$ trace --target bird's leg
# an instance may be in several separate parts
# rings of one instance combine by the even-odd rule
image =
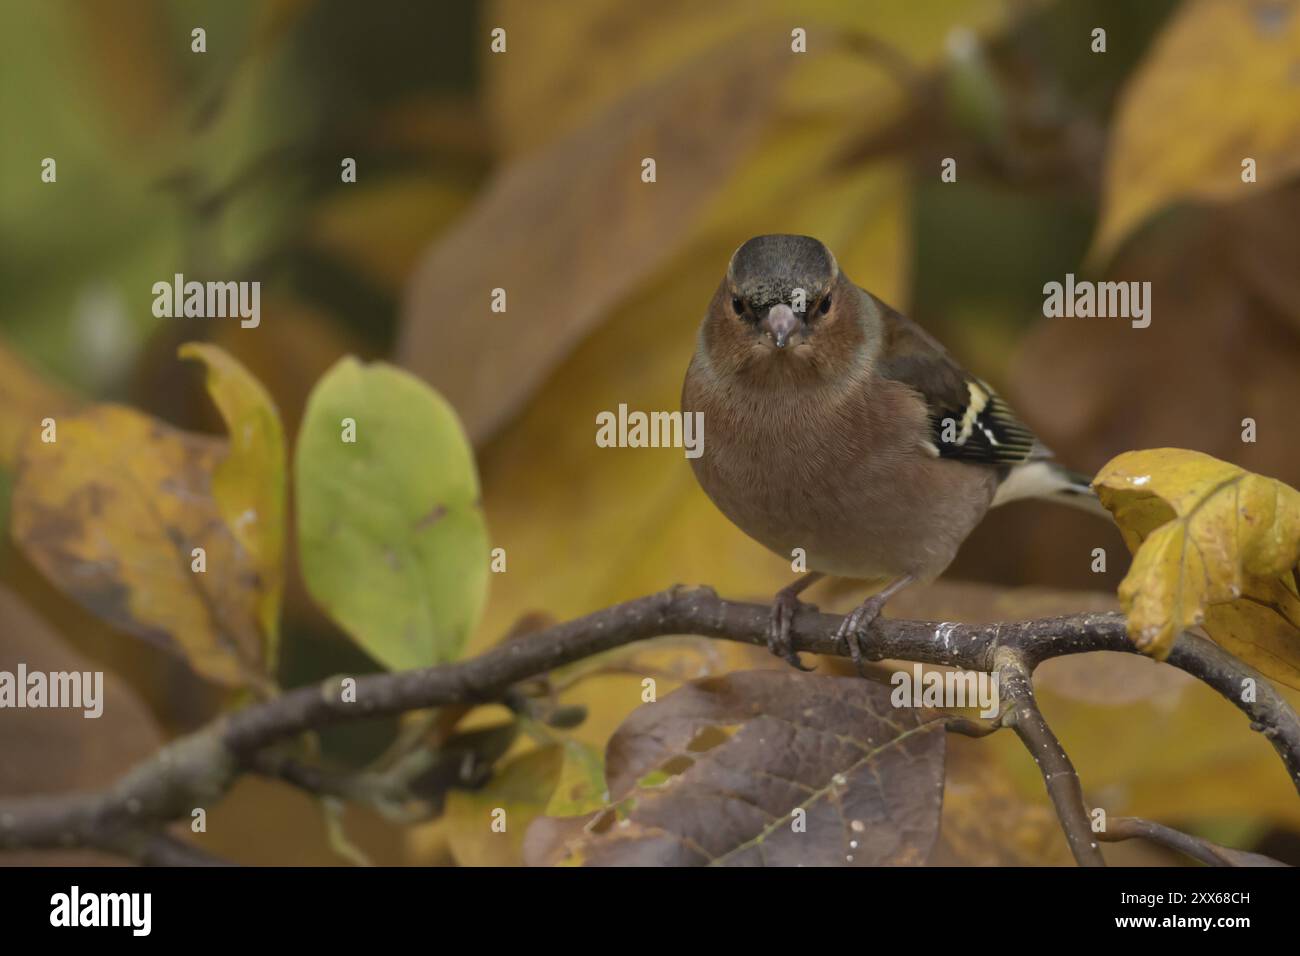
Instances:
[[[773,600],[773,605],[767,637],[767,647],[773,654],[782,658],[798,669],[803,670],[812,670],[803,666],[790,638],[790,629],[794,613],[803,605],[797,596],[804,590],[823,577],[821,572],[809,572],[776,593]]]
[[[844,642],[859,673],[863,675],[863,650],[861,642],[865,639],[867,631],[879,615],[887,601],[895,594],[913,581],[912,575],[903,575],[889,583],[877,593],[867,599],[849,614],[845,618],[835,636],[836,643]]]

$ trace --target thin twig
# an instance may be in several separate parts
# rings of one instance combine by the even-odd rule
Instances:
[[[1120,817],[1110,819],[1105,830],[1097,834],[1098,839],[1108,842],[1116,842],[1137,838],[1145,839],[1181,853],[1210,866],[1227,867],[1259,866],[1272,867],[1288,866],[1284,863],[1264,855],[1228,848],[1155,822],[1139,818]]]
[[[1003,723],[1013,728],[1038,766],[1074,857],[1081,866],[1104,866],[1105,862],[1092,830],[1081,784],[1078,775],[1060,743],[1047,724],[1034,699],[1029,670],[1021,655],[1011,649],[1000,649],[997,671],[1000,691],[1009,704],[1003,713]]]
[[[161,831],[135,831],[123,835],[116,848],[105,846],[104,849],[114,849],[121,855],[126,856],[145,866],[188,867],[222,867],[235,865],[230,861],[223,859]]]

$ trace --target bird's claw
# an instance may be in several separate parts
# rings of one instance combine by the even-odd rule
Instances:
[[[804,604],[793,594],[783,591],[775,595],[767,636],[767,647],[770,652],[786,661],[798,670],[807,672],[814,669],[804,666],[794,646],[791,634],[791,625],[795,612]]]
[[[834,638],[835,643],[845,645],[859,675],[865,676],[864,663],[865,640],[869,629],[879,616],[885,603],[879,594],[865,601],[844,618]]]

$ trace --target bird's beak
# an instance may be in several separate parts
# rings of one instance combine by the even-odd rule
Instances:
[[[781,303],[771,307],[761,324],[762,329],[771,337],[777,348],[782,349],[788,344],[790,338],[800,325],[799,319],[788,305]]]

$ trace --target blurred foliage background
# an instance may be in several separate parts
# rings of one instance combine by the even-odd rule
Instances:
[[[310,386],[344,353],[391,359],[427,378],[456,407],[476,445],[492,545],[507,551],[469,654],[547,616],[560,619],[680,582],[709,583],[728,596],[764,599],[791,577],[788,566],[737,532],[701,494],[680,451],[596,448],[595,414],[619,406],[674,410],[701,313],[735,246],[754,233],[802,232],[823,238],[852,278],[918,320],[1003,393],[1066,463],[1085,471],[1128,449],[1182,445],[1300,486],[1294,415],[1300,404],[1300,9],[1290,0],[1049,2],[997,0],[749,0],[631,4],[610,0],[394,3],[303,0],[98,3],[0,1],[0,443],[83,398],[121,400],[185,429],[221,432],[195,366],[175,360],[178,343],[204,338],[231,352],[265,383],[294,437]],[[1300,863],[1300,805],[1274,752],[1213,692],[1149,660],[1090,655],[1046,664],[1040,674],[1042,704],[1096,802]],[[104,667],[114,674],[104,719],[6,713],[0,721],[0,794],[99,786],[168,736],[196,726],[229,702],[178,662],[103,625],[52,588],[8,542],[0,546],[0,666]],[[587,709],[576,728],[542,733],[495,707],[439,719],[494,768],[478,791],[433,782],[443,814],[413,827],[353,808],[344,817],[350,844],[378,863],[519,862],[519,839],[493,840],[482,808],[550,809],[640,699],[640,673],[659,674],[661,695],[682,678],[769,662],[758,652],[683,639],[557,678],[558,701]],[[1110,607],[1127,558],[1118,533],[1083,514],[1027,503],[990,514],[941,583],[891,603],[891,614],[949,620],[996,620]],[[1033,761],[1001,736],[952,742],[939,861],[970,864],[1069,862]],[[204,846],[245,863],[344,861],[307,796],[252,779],[211,811]],[[283,614],[282,684],[377,668],[322,617],[291,574]],[[151,285],[174,275],[262,281],[262,323],[153,317]],[[1152,282],[1152,326],[1111,319],[1043,319],[1043,285],[1066,275]],[[398,727],[389,722],[334,730],[322,742],[328,759],[353,767],[378,758]],[[810,593],[823,607],[848,608],[861,594],[851,581]],[[1115,862],[1174,862],[1156,849],[1117,844],[1106,849]],[[40,182],[42,158],[57,158],[58,184]],[[807,29],[807,54],[790,53],[792,28]],[[640,159],[656,158],[657,183],[641,183]],[[507,289],[508,313],[490,311],[492,288]],[[507,52],[488,52],[493,27],[506,29]],[[342,158],[356,158],[357,183],[340,182]],[[207,53],[190,52],[193,27],[206,28]],[[1259,182],[1242,183],[1241,160],[1255,158]],[[939,181],[945,157],[957,159],[957,182]],[[1256,419],[1258,441],[1242,443],[1242,418]],[[1108,552],[1107,572],[1091,572],[1093,547]]]

